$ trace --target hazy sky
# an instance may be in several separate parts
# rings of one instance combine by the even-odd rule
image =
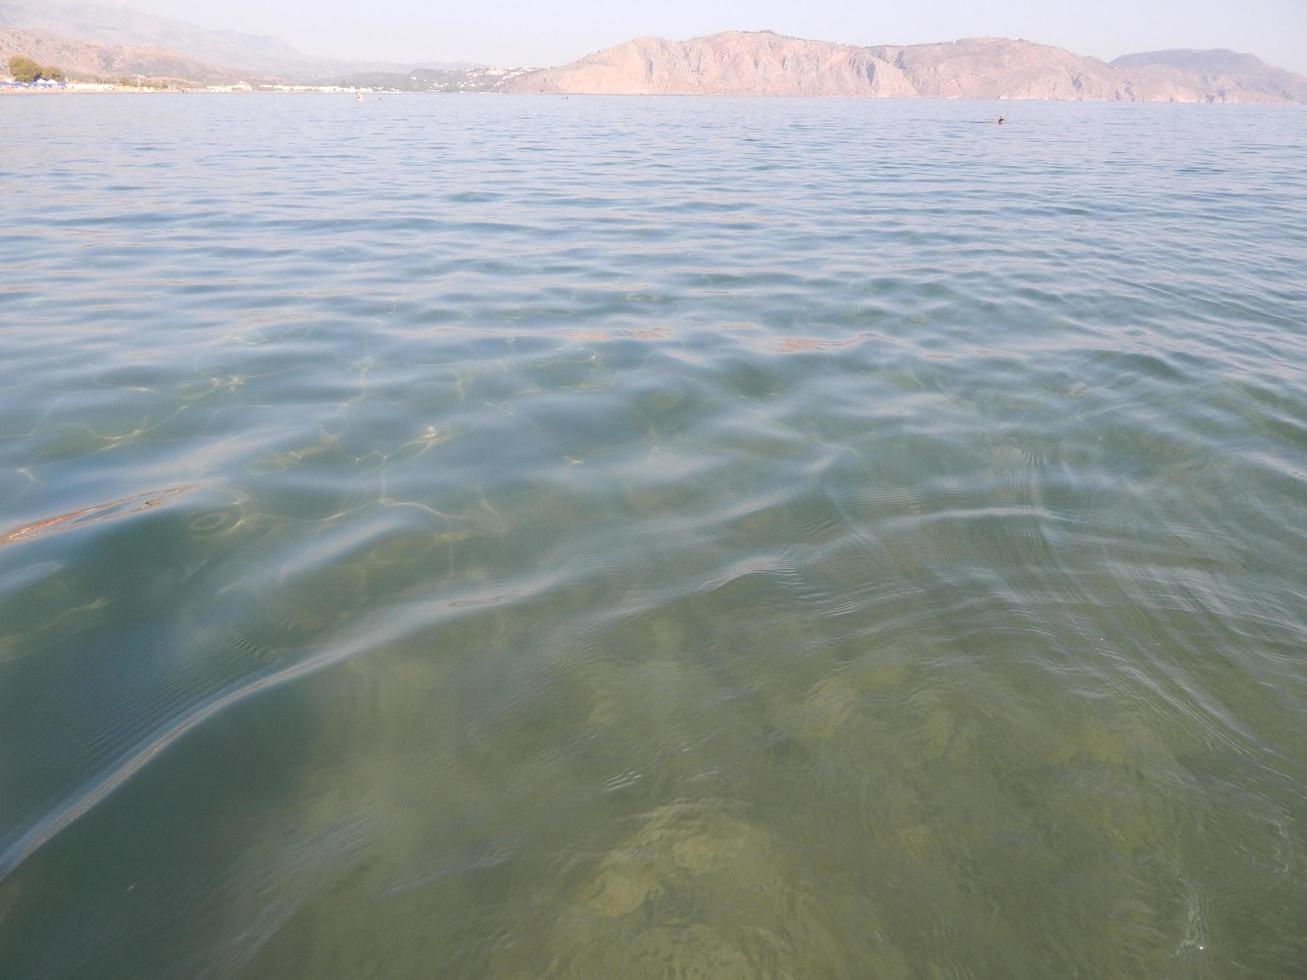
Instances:
[[[187,19],[212,28],[230,28],[278,36],[311,54],[390,60],[466,60],[507,65],[548,65],[565,63],[591,51],[646,33],[680,39],[730,29],[768,29],[803,37],[859,44],[914,43],[980,35],[1018,36],[1109,59],[1124,53],[1170,47],[1223,47],[1252,52],[1276,64],[1307,73],[1307,0],[1093,0],[1071,3],[1054,0],[846,0],[652,0],[566,0],[305,0],[277,3],[262,0],[127,0],[129,5]]]

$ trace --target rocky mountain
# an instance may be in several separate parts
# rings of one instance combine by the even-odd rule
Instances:
[[[302,54],[284,42],[273,38],[230,31],[210,31],[192,24],[138,11],[115,3],[104,3],[93,0],[0,0],[0,27],[56,36],[109,46],[164,49],[204,64],[226,65],[263,74],[291,75],[334,68]]]
[[[531,73],[506,85],[505,90],[523,92],[820,96],[912,96],[918,93],[899,68],[865,48],[785,37],[770,33],[729,32],[680,42],[654,37],[642,37],[585,57],[571,65]]]
[[[99,0],[0,0],[0,29],[14,29],[112,46],[164,49],[206,65],[221,65],[261,77],[276,77],[298,81],[321,81],[363,71],[408,72],[414,65],[383,62],[339,60],[308,55],[277,38],[226,30],[210,30],[187,22],[146,13],[118,3]],[[415,66],[420,68],[456,70],[473,67],[430,62]]]
[[[0,0],[0,52],[24,54],[82,77],[142,75],[210,83],[273,80],[377,86],[418,91],[487,91],[594,94],[662,94],[1063,99],[1133,101],[1307,103],[1307,79],[1233,51],[1164,51],[1124,56],[1109,64],[1059,48],[1003,38],[974,38],[949,43],[868,47],[799,39],[768,32],[728,32],[682,41],[644,36],[587,56],[567,66],[534,71],[493,69],[469,64],[402,64],[335,60],[308,55],[273,37],[215,30],[131,9],[113,0]]]
[[[1111,63],[1113,67],[1130,69],[1161,66],[1197,76],[1202,79],[1205,87],[1213,90],[1230,89],[1261,92],[1274,98],[1295,102],[1307,102],[1307,78],[1268,64],[1253,55],[1224,49],[1197,50],[1184,49],[1140,53],[1117,58]]]
[[[896,65],[905,74],[917,95],[940,98],[1141,101],[1202,101],[1201,94],[1170,73],[1149,70],[1131,71],[1116,70],[1096,59],[1079,56],[1067,50],[1024,41],[995,38],[973,38],[949,43],[870,48],[875,55]]]
[[[140,75],[152,79],[165,79],[216,84],[255,79],[240,70],[206,64],[160,47],[93,43],[36,32],[0,29],[0,64],[13,55],[26,55],[41,64],[57,66],[71,78],[85,80],[118,79]]]
[[[994,99],[1009,98],[1132,101],[1219,102],[1270,102],[1307,101],[1293,89],[1241,83],[1237,76],[1215,80],[1202,72],[1165,63],[1113,64],[1032,42],[997,38],[977,38],[939,44],[863,47],[785,37],[771,32],[727,32],[681,42],[645,36],[587,56],[567,66],[530,73],[505,83],[502,90],[520,93],[889,96]],[[1307,84],[1307,79],[1282,73]]]

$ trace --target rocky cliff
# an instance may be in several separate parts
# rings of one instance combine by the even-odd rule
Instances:
[[[816,96],[912,96],[918,93],[899,68],[867,49],[843,44],[807,41],[768,33],[731,32],[680,42],[645,36],[588,56],[571,65],[528,74],[506,87],[511,91],[624,94],[690,94]]]
[[[530,73],[505,84],[505,91],[526,93],[716,95],[852,96],[1203,102],[1274,102],[1307,101],[1307,91],[1242,82],[1233,76],[1216,79],[1203,72],[1164,62],[1111,64],[1054,47],[1001,38],[977,38],[948,43],[905,46],[862,47],[786,37],[769,32],[728,32],[681,42],[645,36],[587,56],[567,66]],[[1282,73],[1307,85],[1307,79]]]

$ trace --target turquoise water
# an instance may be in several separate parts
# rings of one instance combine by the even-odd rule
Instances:
[[[1307,956],[1307,111],[1255,108],[1010,104],[1001,130],[990,104],[801,100],[123,96],[5,99],[0,256],[0,975],[7,977],[922,977],[1302,977]]]

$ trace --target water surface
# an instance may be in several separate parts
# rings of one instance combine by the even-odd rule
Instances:
[[[0,972],[7,977],[975,977],[1302,977],[1307,960],[1307,110],[1018,103],[999,130],[990,104],[813,100],[123,96],[4,99],[0,201]]]

